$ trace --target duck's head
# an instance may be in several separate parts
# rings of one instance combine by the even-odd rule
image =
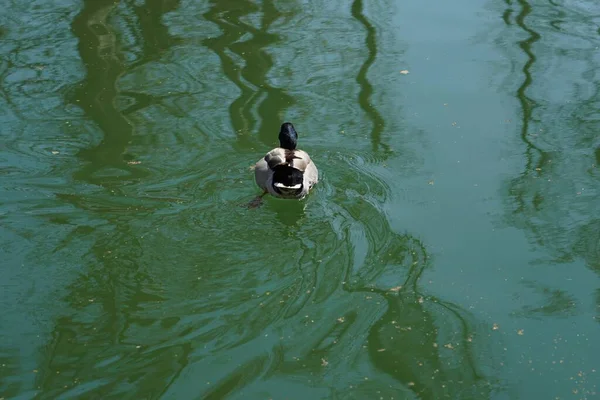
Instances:
[[[295,150],[297,145],[297,141],[298,135],[292,123],[286,122],[281,125],[281,127],[279,135],[280,147],[286,149],[291,150]]]

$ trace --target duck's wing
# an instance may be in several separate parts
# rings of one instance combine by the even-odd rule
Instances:
[[[268,166],[268,168],[272,169],[281,164],[286,164],[286,155],[288,151],[284,149],[280,148],[275,148],[269,152],[265,155],[264,159]]]
[[[266,154],[264,158],[268,168],[272,170],[279,165],[285,165],[290,166],[299,170],[305,172],[312,163],[310,156],[305,151],[299,150],[289,150],[281,148],[275,148]]]
[[[305,151],[299,150],[294,150],[286,152],[286,161],[291,166],[301,171],[305,172],[312,163],[310,156]]]
[[[304,172],[304,176],[305,186],[308,186],[309,189],[313,187],[318,181],[318,170],[316,166],[313,162],[309,162]]]
[[[268,191],[268,185],[267,183],[269,178],[272,173],[272,168],[281,163],[281,156],[279,151],[276,151],[279,149],[274,149],[268,153],[256,163],[254,168],[256,184],[265,191]]]
[[[289,160],[292,160],[293,151],[282,149],[284,148],[275,148],[270,151],[262,158],[257,162],[254,169],[255,173],[255,178],[257,185],[267,192],[268,190],[268,180],[273,172],[273,169],[279,165],[288,165]]]
[[[267,191],[267,183],[269,176],[269,170],[268,165],[264,158],[261,158],[256,164],[254,170],[256,183],[263,191]]]

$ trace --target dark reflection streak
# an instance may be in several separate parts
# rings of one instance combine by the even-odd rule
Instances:
[[[102,130],[103,138],[99,146],[79,152],[80,157],[89,162],[88,166],[76,174],[75,178],[102,185],[111,185],[108,179],[98,179],[92,175],[106,167],[118,168],[127,172],[129,178],[138,179],[148,175],[144,169],[127,164],[128,159],[123,156],[134,134],[134,127],[125,115],[161,101],[151,96],[131,96],[139,101],[121,113],[115,106],[115,100],[120,93],[117,89],[117,82],[122,74],[158,58],[168,49],[179,42],[178,38],[169,35],[167,27],[162,24],[162,15],[179,7],[179,0],[147,0],[143,6],[133,6],[138,19],[142,40],[142,56],[127,68],[117,50],[117,36],[107,21],[108,16],[117,3],[99,0],[89,5],[86,1],[86,8],[73,20],[72,29],[75,36],[80,38],[78,49],[87,71],[86,79],[78,85],[70,101],[82,108],[87,116]],[[117,178],[117,183],[122,183],[121,179]],[[119,189],[111,187],[114,191]]]
[[[465,350],[465,356],[468,360],[468,362],[464,363],[470,370],[473,377],[477,380],[481,380],[486,378],[476,368],[477,363],[473,347],[469,343],[469,338],[468,333],[472,329],[467,322],[463,315],[461,315],[462,310],[454,304],[442,301],[434,297],[430,297],[429,300],[444,308],[455,316],[455,320],[461,324],[463,331],[463,335],[461,345]]]
[[[175,96],[171,94],[163,95],[159,95],[129,91],[120,91],[120,95],[129,97],[136,101],[135,103],[121,111],[122,115],[126,116],[141,110],[151,105],[160,104],[167,108],[170,114],[180,117],[185,117],[186,115],[178,109],[166,106],[162,101],[171,99]],[[200,94],[200,91],[186,91],[185,94],[187,96]],[[203,129],[197,126],[197,129],[201,131]]]
[[[145,175],[141,169],[129,166],[123,158],[123,154],[133,135],[134,127],[113,105],[118,92],[115,84],[125,69],[117,50],[117,39],[112,27],[107,22],[108,17],[117,4],[111,0],[84,1],[84,7],[74,20],[71,27],[74,35],[79,38],[78,50],[87,71],[86,78],[78,85],[70,101],[74,104],[81,107],[85,113],[102,131],[104,137],[97,146],[80,151],[79,156],[89,163],[84,168],[75,174],[75,178],[99,185],[111,184],[106,178],[97,178],[93,175],[105,167],[111,167],[126,171],[137,177]]]
[[[157,353],[150,361],[136,357],[137,353],[127,334],[133,323],[148,323],[137,315],[146,305],[163,301],[156,284],[138,262],[142,247],[139,237],[124,206],[117,203],[125,196],[115,196],[116,204],[106,204],[90,195],[73,194],[59,197],[78,208],[94,214],[91,218],[104,221],[88,231],[85,239],[94,241],[84,261],[90,267],[69,288],[69,292],[64,300],[71,306],[72,314],[57,319],[53,332],[52,342],[48,344],[45,356],[48,368],[38,376],[47,396],[56,397],[56,391],[72,386],[79,380],[92,381],[101,378],[105,383],[87,392],[85,396],[102,398],[104,394],[110,393],[121,381],[138,382],[145,379],[154,381],[151,387],[155,390],[159,373],[139,363],[155,363],[161,356]],[[104,136],[100,144],[82,151],[79,156],[89,163],[75,174],[76,178],[108,188],[117,194],[125,178],[115,177],[110,180],[95,177],[94,173],[106,167],[116,167],[131,173],[126,179],[144,174],[127,166],[123,154],[133,134],[133,125],[114,107],[115,97],[119,94],[116,88],[117,80],[126,70],[119,54],[117,36],[107,20],[118,4],[112,0],[87,0],[71,25],[73,34],[79,39],[78,51],[87,71],[85,79],[79,83],[70,101],[82,108],[86,116],[102,130]],[[191,349],[181,346],[173,351],[181,351],[177,360],[169,353],[167,361],[175,365],[170,369],[164,369],[160,374],[170,373],[175,374],[185,366]],[[120,367],[96,368],[96,363],[112,359]],[[157,51],[154,46],[144,46],[145,51]],[[143,54],[144,59],[151,59],[153,54]],[[140,375],[139,371],[144,369],[152,372]]]
[[[260,57],[262,64],[258,64],[259,68],[254,69],[254,76],[248,75],[247,79],[264,89],[267,93],[267,98],[258,106],[258,113],[261,118],[261,122],[259,130],[259,136],[264,144],[271,144],[277,141],[275,137],[279,130],[280,125],[285,119],[285,110],[296,102],[285,90],[273,87],[268,83],[267,74],[274,64],[272,57],[261,48],[274,43],[280,40],[278,35],[268,33],[271,24],[275,21],[282,15],[276,8],[273,0],[263,0],[263,18],[261,22],[261,31],[266,40],[257,53]],[[302,132],[302,125],[300,122],[297,126],[300,132]]]
[[[244,32],[251,29],[239,21],[239,17],[249,14],[257,9],[255,4],[245,0],[241,0],[236,3],[229,1],[211,1],[212,7],[203,15],[205,19],[214,23],[220,27],[223,32],[221,36],[214,38],[207,38],[203,42],[207,47],[217,54],[221,62],[223,72],[231,82],[232,82],[240,89],[241,93],[239,97],[231,104],[229,109],[234,130],[239,134],[246,134],[251,129],[250,122],[252,118],[245,106],[253,92],[251,88],[242,81],[240,76],[238,64],[227,54],[228,47],[242,36]]]
[[[218,400],[225,399],[232,395],[236,391],[241,389],[250,382],[258,379],[262,371],[268,363],[267,357],[264,356],[258,357],[246,363],[241,367],[235,370],[226,377],[220,382],[215,385],[202,396],[203,400]]]
[[[512,24],[510,20],[510,18],[513,12],[513,9],[511,8],[512,2],[512,0],[504,0],[505,4],[508,6],[502,16],[503,19],[505,24],[507,25],[511,25]]]
[[[591,146],[596,146],[597,122],[595,115],[597,109],[598,85],[594,75],[598,68],[593,58],[596,53],[590,49],[564,49],[555,55],[555,62],[586,62],[587,68],[580,76],[585,82],[572,82],[574,90],[571,94],[575,103],[568,106],[569,101],[558,104],[549,103],[545,113],[571,111],[566,119],[562,118],[560,122],[566,122],[566,128],[555,124],[545,131],[549,136],[546,142],[554,142],[554,148],[560,148],[565,154],[553,168],[562,169],[562,173],[555,175],[562,184],[542,184],[545,180],[535,183],[533,174],[540,176],[543,172],[542,166],[546,154],[524,139],[528,146],[528,169],[532,163],[531,148],[542,154],[538,164],[539,171],[526,170],[510,182],[511,199],[517,203],[516,209],[509,218],[511,224],[527,231],[535,244],[549,249],[551,258],[543,262],[552,265],[571,263],[580,257],[594,273],[600,271],[598,233],[600,229],[600,221],[589,207],[591,200],[583,196],[573,198],[567,186],[575,182],[577,188],[583,177],[579,175],[577,163],[570,165],[569,157],[576,157],[581,161],[584,154],[588,154]],[[528,287],[544,298],[542,304],[526,305],[516,314],[528,318],[543,316],[566,316],[578,313],[574,296],[562,290],[540,285]],[[588,28],[596,28],[593,17],[588,19],[578,11],[571,13],[568,8],[554,1],[549,0],[557,16],[549,22],[552,27],[562,33],[556,36],[565,39],[575,37],[591,42],[593,47],[596,38],[585,33],[581,28],[585,23]],[[524,68],[526,75],[525,88],[531,81],[528,71],[535,60],[530,47],[542,37],[524,23],[532,8],[526,0],[520,1],[522,9],[518,22],[520,27],[529,34],[529,38],[519,44],[530,59]],[[587,173],[594,179],[600,160],[600,147],[593,148],[596,165],[587,168]],[[585,83],[596,88],[592,94],[583,90]],[[518,93],[525,100],[524,89]],[[551,202],[543,203],[546,198],[553,198]],[[547,18],[537,22],[548,23]],[[546,169],[547,178],[552,178]],[[524,110],[527,102],[522,101]],[[555,179],[547,179],[549,183]],[[593,186],[593,179],[589,184]]]
[[[193,352],[193,348],[190,342],[181,344],[181,348],[183,352],[182,357],[179,357],[180,361],[178,362],[180,363],[179,367],[164,387],[160,394],[159,398],[166,394],[171,386],[180,378],[181,374],[189,364],[189,357]]]
[[[548,159],[548,154],[535,145],[529,138],[529,124],[532,119],[533,112],[537,105],[534,100],[528,97],[526,93],[527,89],[532,83],[531,69],[536,61],[536,57],[532,50],[533,44],[539,40],[541,36],[537,32],[530,28],[525,24],[525,20],[532,10],[531,5],[525,0],[517,0],[521,7],[521,11],[515,19],[518,26],[530,35],[528,38],[519,42],[519,45],[526,55],[528,59],[522,70],[525,76],[525,79],[517,91],[517,96],[521,105],[522,111],[522,119],[521,138],[527,145],[527,150],[526,154],[527,158],[526,170],[531,171],[533,167],[533,151],[536,151],[540,156],[538,161],[536,167],[540,168]]]
[[[293,98],[280,89],[270,86],[266,76],[274,64],[271,56],[263,49],[278,41],[279,36],[268,32],[269,27],[280,15],[273,2],[268,0],[262,3],[262,16],[260,30],[241,21],[241,17],[259,11],[256,5],[248,1],[213,1],[211,9],[203,15],[206,19],[218,25],[224,33],[219,37],[205,39],[204,44],[218,55],[221,61],[224,73],[243,93],[229,106],[231,120],[239,139],[245,142],[248,146],[252,145],[247,134],[255,130],[255,119],[251,112],[261,93],[266,92],[267,98],[258,106],[258,113],[262,120],[259,130],[259,136],[265,145],[272,145],[275,140],[279,125],[282,121],[284,110],[294,103]],[[227,49],[244,59],[245,64],[241,69],[232,57],[227,54]],[[252,34],[251,38],[242,42],[238,40],[246,33]]]
[[[567,14],[562,10],[560,5],[551,0],[548,0],[551,5],[557,8],[558,16],[561,19],[556,19],[551,21],[550,24],[554,29],[558,31],[562,31],[562,27],[560,25],[564,23],[563,17],[564,18],[565,18]]]
[[[142,57],[131,65],[128,69],[133,69],[140,65],[148,63],[150,61],[158,59],[163,55],[165,51],[182,41],[178,38],[170,35],[168,29],[162,22],[163,15],[178,8],[180,4],[180,0],[146,0],[144,6],[137,6],[132,0],[132,6],[137,18],[143,38],[142,47]]]
[[[11,60],[7,59],[8,60],[0,60],[0,63],[6,61],[6,66],[2,66],[0,74],[0,94],[4,98],[10,109],[21,121],[26,119],[21,111],[19,106],[13,101],[12,97],[7,89],[3,83],[6,77],[15,66],[15,65]]]
[[[417,285],[419,280],[425,269],[425,263],[423,262],[412,267],[403,286],[401,296],[405,293],[409,293],[418,301],[419,295],[422,299],[424,296],[419,293]],[[443,307],[455,316],[457,321],[459,321],[463,328],[463,332],[469,332],[470,328],[464,318],[460,313],[461,310],[455,305],[441,300],[430,295],[428,300],[442,307]],[[468,359],[467,366],[471,369],[472,375],[478,379],[482,378],[476,368],[476,361],[471,347],[467,341],[467,335],[465,334],[463,338],[463,345],[465,349],[465,355]],[[422,254],[426,254],[425,248],[421,243],[421,250]]]
[[[374,62],[377,56],[377,41],[375,28],[367,19],[363,13],[363,4],[362,0],[354,0],[351,9],[352,16],[364,26],[367,33],[365,41],[368,50],[368,54],[367,58],[361,67],[356,78],[357,82],[361,88],[359,95],[359,104],[371,120],[372,124],[371,137],[373,151],[377,152],[381,143],[381,134],[385,126],[385,122],[383,118],[371,102],[371,97],[373,93],[373,89],[368,79],[368,70]],[[390,151],[388,146],[384,145],[386,152]]]
[[[555,30],[559,31],[563,30],[562,29],[560,25],[563,21],[557,20],[553,20],[555,21],[551,21],[550,24]]]
[[[595,150],[595,166],[596,168],[600,168],[600,143],[597,148]],[[598,35],[600,35],[600,26],[597,30]],[[600,305],[600,302],[599,303]],[[599,321],[600,323],[600,320]]]
[[[513,10],[509,8],[505,10],[502,17],[506,25],[510,25],[512,24],[510,20],[511,14],[512,16]]]
[[[490,386],[486,378],[479,370],[474,349],[470,340],[475,328],[469,321],[467,313],[455,305],[430,296],[425,296],[418,287],[419,280],[428,264],[426,250],[422,243],[413,240],[412,255],[407,261],[411,264],[406,280],[400,291],[396,294],[380,289],[368,288],[361,290],[370,293],[377,293],[388,302],[388,310],[373,326],[369,332],[368,343],[369,352],[374,364],[379,370],[388,374],[411,389],[422,399],[458,398],[470,392],[484,398],[489,394]],[[460,344],[452,350],[452,362],[449,362],[448,355],[443,355],[440,331],[452,334],[451,328],[458,325],[461,336]]]
[[[142,40],[142,53],[138,60],[128,67],[130,71],[159,59],[172,47],[182,42],[181,39],[173,36],[169,34],[168,27],[162,23],[163,15],[176,9],[180,6],[180,0],[145,0],[144,5],[135,5],[135,1],[131,1],[138,22]],[[135,99],[135,103],[122,111],[122,115],[126,116],[149,106],[156,104],[161,104],[163,99],[173,95],[161,96],[145,93],[126,92],[124,91],[120,94]],[[186,95],[191,95],[190,91],[186,91]]]
[[[135,100],[134,104],[121,111],[124,116],[134,113],[143,109],[151,105],[159,102],[164,96],[157,96],[145,93],[140,93],[128,91],[122,91],[121,94],[125,96],[129,97]]]
[[[127,165],[122,156],[133,133],[133,126],[114,108],[113,101],[117,94],[116,81],[125,69],[118,55],[116,34],[108,22],[109,16],[118,3],[111,0],[89,0],[84,2],[84,6],[81,11],[74,19],[71,26],[73,34],[79,39],[78,50],[83,63],[86,67],[87,73],[85,79],[80,83],[71,100],[82,108],[84,112],[102,131],[104,136],[99,145],[80,151],[79,156],[89,163],[73,175],[77,178],[96,184],[113,186],[118,192],[119,188],[103,180],[94,177],[94,173],[108,166],[125,169]],[[111,281],[107,286],[112,292],[103,300],[117,301],[118,295],[116,291],[118,284],[113,274],[109,273],[105,276]],[[75,206],[86,209],[85,203],[78,197],[68,198]],[[103,305],[106,310],[111,310],[111,314],[119,309],[117,303]],[[98,252],[100,243],[96,242],[92,251]],[[115,321],[121,318],[114,313],[110,318]],[[116,331],[112,341],[118,342],[118,335]],[[103,256],[101,252],[95,255],[102,261]]]

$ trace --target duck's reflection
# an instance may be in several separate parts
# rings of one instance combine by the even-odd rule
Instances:
[[[292,227],[301,224],[302,220],[305,216],[306,200],[299,201],[293,200],[269,199],[269,204],[275,212],[279,221],[285,226]]]

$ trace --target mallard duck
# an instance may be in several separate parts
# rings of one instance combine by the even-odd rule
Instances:
[[[292,123],[287,122],[282,124],[279,134],[280,146],[270,151],[255,164],[255,179],[258,186],[264,191],[263,195],[269,193],[276,197],[290,199],[303,199],[318,181],[318,169],[306,152],[296,148],[298,135]]]

